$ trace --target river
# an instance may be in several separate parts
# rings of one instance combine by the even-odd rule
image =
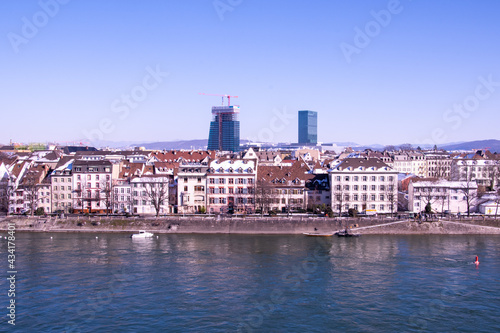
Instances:
[[[239,235],[163,234],[151,239],[133,240],[125,234],[61,233],[18,233],[16,237],[16,332],[367,332],[487,332],[500,331],[500,235],[430,235],[414,236],[392,235],[365,235],[359,238],[313,237],[298,235]],[[7,322],[7,283],[2,283],[0,302],[3,311],[0,332],[13,329]],[[7,278],[7,241],[1,240],[0,269]],[[473,262],[477,254],[481,263],[477,267]]]

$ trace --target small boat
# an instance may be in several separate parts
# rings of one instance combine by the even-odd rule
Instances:
[[[333,236],[333,233],[302,233],[307,236],[322,237],[329,237]]]
[[[138,234],[133,234],[132,233],[131,238],[149,238],[154,236],[154,234],[149,232],[147,232],[144,230],[140,230]]]
[[[349,232],[346,228],[346,230],[342,230],[335,233],[338,237],[358,237],[362,234]]]

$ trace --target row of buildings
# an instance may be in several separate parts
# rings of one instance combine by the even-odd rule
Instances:
[[[353,210],[370,214],[389,214],[399,211],[422,212],[430,205],[433,212],[469,213],[477,211],[487,214],[496,214],[500,162],[497,155],[481,150],[468,153],[451,154],[443,151],[399,150],[379,152],[368,150],[358,152],[348,149],[340,154],[319,151],[310,147],[296,150],[248,150],[236,153],[197,150],[193,151],[111,151],[58,149],[28,153],[11,153],[0,155],[0,208],[5,212],[16,214],[40,212],[111,213],[151,214],[222,213],[249,214],[261,212],[300,212],[330,209],[340,214]]]

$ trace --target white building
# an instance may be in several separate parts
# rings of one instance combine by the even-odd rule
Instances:
[[[205,163],[184,163],[179,166],[177,177],[177,193],[178,213],[194,213],[207,211],[207,175],[208,165]]]
[[[72,211],[73,203],[73,193],[72,166],[74,159],[63,158],[53,171],[51,174],[51,183],[52,205],[52,212],[56,212],[61,211],[65,213],[68,213]]]
[[[112,213],[112,184],[113,164],[107,160],[75,160],[72,165],[73,201],[74,213]]]
[[[207,174],[207,183],[208,191],[207,195],[208,203],[208,212],[213,213],[253,213],[255,210],[255,201],[254,197],[256,174],[256,166],[254,160],[240,159],[228,159],[224,160],[215,160],[210,162]]]
[[[425,211],[426,204],[430,203],[433,212],[438,213],[448,212],[451,213],[467,213],[469,204],[470,213],[475,211],[477,192],[477,186],[476,182],[436,180],[417,179],[410,182],[408,189],[408,210],[415,212],[420,212]]]
[[[397,172],[379,159],[373,158],[347,158],[330,171],[331,207],[334,212],[347,212],[351,207],[359,212],[374,213],[389,213],[397,211]]]

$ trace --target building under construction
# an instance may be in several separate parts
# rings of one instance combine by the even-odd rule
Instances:
[[[237,152],[240,148],[240,123],[238,119],[239,110],[239,106],[216,106],[212,107],[212,112],[213,118],[210,124],[210,129],[208,143],[208,150],[213,150]]]

